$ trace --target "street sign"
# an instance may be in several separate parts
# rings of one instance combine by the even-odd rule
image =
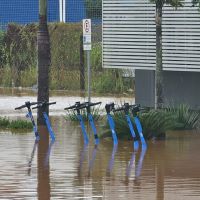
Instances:
[[[83,49],[86,50],[91,50],[91,19],[83,19]]]
[[[83,19],[83,50],[87,51],[86,52],[87,58],[88,77],[88,102],[91,102],[91,66],[90,59],[91,43],[91,19]]]
[[[91,36],[91,19],[83,19],[83,35],[85,35],[90,34]]]

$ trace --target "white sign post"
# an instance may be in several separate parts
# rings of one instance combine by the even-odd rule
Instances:
[[[85,50],[87,54],[87,60],[88,76],[88,102],[91,102],[91,87],[90,89],[91,83],[91,74],[90,59],[91,43],[91,19],[83,19],[83,50]]]

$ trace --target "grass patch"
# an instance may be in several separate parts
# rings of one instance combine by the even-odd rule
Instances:
[[[24,129],[28,129],[26,130],[32,129],[32,123],[24,120],[11,120],[8,118],[4,117],[0,117],[0,128],[3,129],[11,129],[15,130]]]

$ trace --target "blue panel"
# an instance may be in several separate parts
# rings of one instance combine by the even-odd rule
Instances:
[[[0,22],[4,24],[6,24],[12,22],[24,24],[38,21],[38,1],[19,0],[18,1],[14,0],[1,0],[0,13]]]
[[[54,22],[59,21],[59,0],[48,0],[48,22]]]
[[[39,8],[39,0],[31,0],[33,1],[27,0],[1,0],[0,11],[0,24],[3,25],[7,25],[7,24],[12,22],[22,24],[26,24],[31,23],[38,22]],[[66,0],[66,21],[69,22],[79,22],[83,19],[86,18],[86,13],[84,4],[84,0]],[[48,22],[52,22],[59,21],[59,0],[48,0],[48,12],[47,14],[48,18]]]
[[[69,22],[79,22],[83,19],[86,18],[86,13],[84,7],[84,0],[69,0],[65,2],[67,3],[66,8],[67,6],[66,11],[66,21]]]

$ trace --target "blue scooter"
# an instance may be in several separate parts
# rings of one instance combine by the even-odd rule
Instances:
[[[130,108],[132,112],[133,118],[134,116],[134,121],[136,125],[138,131],[142,146],[143,149],[146,149],[147,147],[147,145],[143,135],[142,127],[138,116],[138,112],[141,112],[139,111],[144,110],[140,107],[139,103],[138,105],[130,105]]]
[[[37,127],[34,120],[32,113],[31,107],[32,105],[36,105],[40,103],[41,102],[32,102],[29,101],[25,102],[25,104],[19,107],[16,107],[15,110],[19,110],[26,107],[28,110],[28,112],[26,116],[28,119],[29,117],[31,121],[33,126],[33,130],[35,134],[36,140],[39,140],[40,138],[37,128]]]
[[[137,151],[138,151],[139,147],[139,142],[137,141],[136,134],[133,127],[129,113],[129,111],[130,107],[128,103],[123,103],[125,104],[121,107],[113,110],[115,112],[120,111],[124,111],[126,118],[130,131],[131,134],[134,142],[134,150]]]
[[[91,109],[89,109],[93,106],[95,106],[101,104],[101,102],[92,103],[90,102],[86,102],[82,104],[83,105],[78,108],[81,109],[86,108],[87,114],[88,119],[94,135],[95,141],[95,145],[98,145],[99,144],[99,140],[97,132],[94,121],[93,117],[91,113]]]
[[[84,123],[83,118],[80,111],[80,107],[85,105],[85,103],[76,102],[75,104],[69,107],[64,108],[64,110],[66,110],[73,109],[77,111],[77,117],[80,123],[84,139],[84,143],[87,144],[89,143],[89,139],[86,131]]]
[[[114,103],[109,103],[111,104],[106,104],[105,107],[107,115],[107,119],[112,133],[112,136],[114,145],[117,145],[118,143],[118,141],[115,129],[115,124],[113,119],[110,113],[110,112],[114,110]]]
[[[46,101],[42,102],[38,103],[38,104],[37,106],[32,108],[32,109],[41,108],[42,108],[43,115],[48,131],[52,140],[55,140],[55,135],[53,131],[50,123],[49,118],[46,112],[46,110],[47,106],[52,105],[57,103],[55,102],[47,102]]]

